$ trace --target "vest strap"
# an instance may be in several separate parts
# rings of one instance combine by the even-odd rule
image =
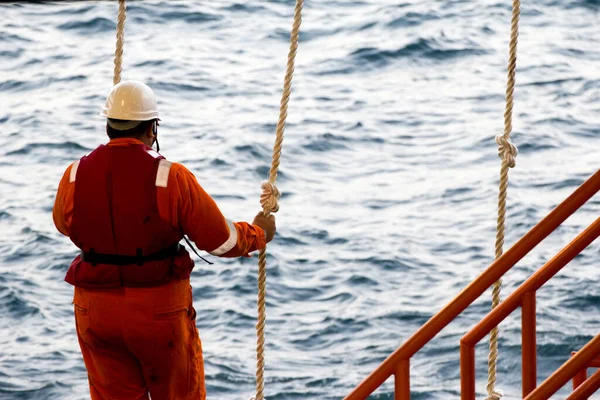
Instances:
[[[176,256],[181,248],[178,242],[166,248],[148,255],[142,255],[141,249],[138,249],[136,256],[113,254],[107,254],[97,253],[92,249],[88,252],[81,252],[81,258],[82,261],[90,263],[94,266],[98,264],[116,265],[120,266],[137,264],[137,265],[142,266],[145,262],[162,261]]]

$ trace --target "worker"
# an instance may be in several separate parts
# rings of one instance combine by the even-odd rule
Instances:
[[[110,140],[68,167],[60,182],[53,210],[53,220],[58,230],[69,238],[82,251],[71,264],[64,279],[74,287],[74,309],[77,334],[87,372],[92,399],[133,400],[153,398],[151,400],[206,399],[201,341],[196,326],[190,278],[194,263],[185,247],[179,244],[185,234],[201,249],[219,257],[240,257],[262,248],[273,238],[276,229],[274,217],[258,213],[252,224],[226,220],[213,199],[200,186],[192,173],[181,164],[169,162],[159,154],[157,140],[159,116],[155,94],[146,84],[134,81],[125,81],[113,86],[101,115],[106,117],[106,130]]]

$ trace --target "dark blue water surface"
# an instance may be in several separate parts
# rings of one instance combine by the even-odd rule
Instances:
[[[283,192],[277,237],[269,249],[266,393],[269,399],[340,399],[412,333],[491,263],[493,255],[499,166],[494,136],[502,131],[511,1],[324,0],[307,1],[278,185]],[[0,12],[0,399],[87,399],[86,373],[76,340],[71,302],[72,288],[62,280],[76,248],[53,227],[51,213],[56,187],[66,166],[106,140],[100,110],[111,87],[117,6],[115,1],[2,4]],[[260,184],[269,169],[293,12],[292,0],[218,1],[170,1],[129,3],[124,60],[124,78],[147,81],[160,97],[162,154],[188,166],[230,219],[251,220],[259,208]],[[508,203],[507,244],[512,244],[597,169],[600,161],[600,3],[596,0],[542,0],[523,4],[518,63],[513,141],[521,150],[511,174]],[[256,258],[240,260],[216,260],[214,267],[199,263],[192,278],[200,332],[204,343],[209,399],[248,399],[254,389]],[[598,286],[599,246],[595,243],[538,293],[539,378],[543,379],[600,330],[600,298]],[[489,292],[412,360],[412,389],[415,399],[459,398],[458,339],[489,310]],[[596,197],[505,277],[504,297],[598,216],[600,201]],[[520,397],[520,316],[517,312],[501,325],[498,387],[510,398]],[[486,374],[486,344],[478,347],[478,391],[483,397]],[[390,382],[372,398],[392,399]]]

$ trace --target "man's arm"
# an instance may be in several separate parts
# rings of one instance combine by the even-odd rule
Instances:
[[[70,165],[65,172],[59,184],[53,210],[53,221],[58,231],[64,235],[69,236],[69,232],[73,211],[73,201],[76,169],[73,170],[77,164],[77,162]]]
[[[167,218],[173,226],[180,226],[185,234],[201,249],[213,255],[223,257],[230,257],[249,256],[249,253],[266,247],[266,236],[264,231],[260,226],[242,222],[233,222],[226,219],[222,214],[215,202],[198,183],[194,175],[181,164],[173,163],[163,160],[159,168],[169,168],[167,182],[157,188],[157,195],[160,215]]]

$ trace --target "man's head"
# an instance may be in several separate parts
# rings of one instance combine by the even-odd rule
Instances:
[[[107,118],[107,123],[106,128],[107,134],[111,139],[128,137],[139,139],[150,147],[157,139],[157,131],[159,119],[156,98],[152,90],[148,86],[141,82],[133,81],[123,81],[113,87],[107,99],[101,114]]]

